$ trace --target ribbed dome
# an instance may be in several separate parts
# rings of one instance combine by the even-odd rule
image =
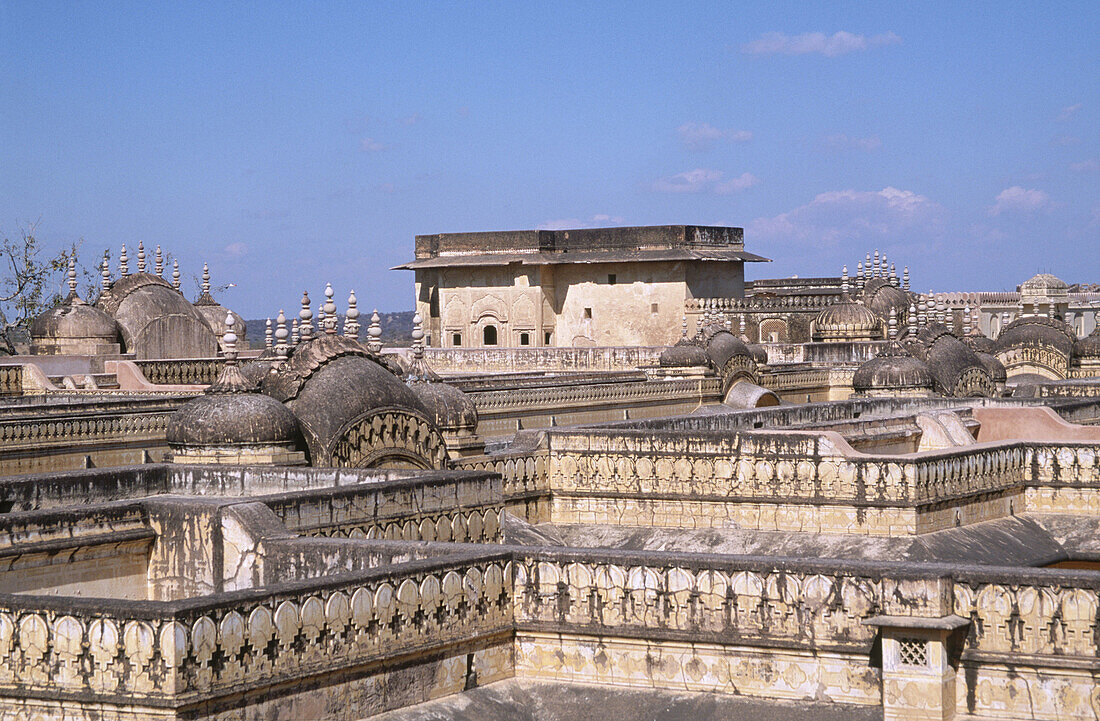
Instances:
[[[1007,372],[1005,366],[991,354],[983,352],[976,352],[976,355],[995,383],[1003,384],[1007,382]]]
[[[119,326],[111,316],[72,295],[65,302],[37,316],[30,327],[32,342],[40,340],[69,339],[91,339],[111,343],[119,342]]]
[[[474,432],[478,423],[478,413],[475,405],[469,396],[454,386],[445,383],[417,381],[408,384],[428,412],[430,418],[440,430],[447,432]]]
[[[956,397],[988,397],[994,395],[996,390],[993,379],[985,366],[974,351],[956,337],[942,324],[934,323],[923,327],[912,341],[907,341],[907,348],[910,353],[926,363],[936,382],[936,389],[946,395]]]
[[[739,358],[751,360],[752,354],[748,347],[745,343],[728,331],[721,330],[712,334],[706,343],[705,352],[707,357],[717,370],[721,372],[729,366],[734,359]]]
[[[768,356],[766,348],[760,344],[749,344],[748,348],[753,359],[758,365],[766,365],[768,361]]]
[[[707,366],[709,361],[706,353],[702,347],[694,343],[681,341],[675,345],[665,349],[659,356],[659,366],[673,368]]]
[[[1040,316],[1027,316],[1017,319],[1004,327],[994,344],[994,350],[999,352],[1013,347],[1034,346],[1048,346],[1058,349],[1068,358],[1074,347],[1076,336],[1071,328],[1061,320]]]
[[[1049,291],[1067,291],[1069,287],[1065,282],[1053,275],[1048,273],[1040,273],[1022,283],[1019,287],[1020,293],[1037,294],[1041,294],[1045,295]]]
[[[296,448],[301,446],[302,436],[298,421],[288,408],[270,396],[253,392],[203,395],[188,402],[170,417],[166,434],[169,445],[187,447],[202,446],[213,447],[293,444]]]
[[[828,306],[819,313],[814,322],[813,340],[830,341],[881,339],[881,319],[864,304],[848,301]]]
[[[853,377],[853,389],[858,393],[865,393],[869,391],[931,391],[934,385],[934,380],[928,365],[918,359],[901,352],[894,352],[880,355],[864,363],[858,368]]]
[[[888,320],[891,308],[895,310],[899,325],[908,312],[909,300],[908,294],[885,279],[879,278],[871,278],[864,286],[861,296],[863,303],[883,321]]]
[[[1084,359],[1100,359],[1100,324],[1090,335],[1077,341],[1074,345],[1074,355],[1079,358]]]

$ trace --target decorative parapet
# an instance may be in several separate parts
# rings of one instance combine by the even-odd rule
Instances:
[[[688,399],[717,402],[721,401],[721,378],[697,378],[692,379],[648,380],[600,384],[559,385],[526,389],[487,391],[469,391],[468,394],[477,406],[480,415],[530,409],[603,406],[623,404],[637,405]]]
[[[753,312],[780,310],[814,311],[839,302],[839,294],[811,294],[764,296],[750,296],[743,298],[730,297],[698,298],[686,299],[684,308],[690,313],[697,313],[706,310],[712,311]]]
[[[541,347],[519,348],[424,348],[425,360],[429,367],[440,373],[465,373],[551,371],[577,372],[634,370],[645,366],[656,365],[664,347],[644,347],[624,346],[620,347]]]
[[[198,358],[196,359],[143,360],[133,361],[148,382],[157,385],[209,385],[215,382],[224,364],[224,358]]]
[[[22,365],[14,364],[16,365],[0,365],[0,396],[23,395],[23,388]]]
[[[459,553],[447,558],[418,561],[327,582],[293,582],[272,588],[180,602],[112,602],[75,598],[54,599],[0,594],[0,694],[10,697],[42,696],[81,703],[169,708],[285,684],[495,636],[506,642],[512,626],[511,565],[507,555]]]
[[[28,450],[32,449],[40,451],[52,446],[70,449],[75,446],[96,444],[115,441],[163,441],[171,411],[155,411],[146,413],[122,412],[115,414],[100,413],[62,418],[50,418],[38,420],[27,418],[0,420],[0,447],[5,451]]]

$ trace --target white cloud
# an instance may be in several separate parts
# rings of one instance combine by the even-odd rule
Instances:
[[[843,31],[839,31],[830,36],[820,32],[805,33],[793,36],[778,32],[767,32],[757,40],[741,45],[742,52],[755,55],[769,55],[778,54],[792,55],[821,54],[829,58],[878,46],[897,44],[901,42],[901,38],[894,33],[889,32],[868,37]]]
[[[704,151],[712,148],[718,141],[723,140],[734,142],[747,142],[753,138],[752,131],[732,129],[723,130],[706,123],[687,122],[678,127],[677,132],[683,145],[690,150]]]
[[[1100,170],[1100,162],[1095,157],[1082,161],[1070,164],[1070,169],[1079,172],[1092,172]]]
[[[369,152],[376,152],[384,149],[385,145],[369,137],[363,139],[360,144],[361,151]]]
[[[937,232],[942,222],[943,207],[928,198],[911,191],[888,187],[878,191],[860,191],[852,190],[832,191],[819,194],[809,203],[777,216],[758,218],[751,222],[747,231],[753,241],[766,240],[825,245],[896,241],[899,235],[918,230],[922,236]]]
[[[659,192],[676,193],[696,193],[711,192],[717,194],[728,194],[749,188],[762,182],[759,178],[747,172],[734,178],[725,181],[725,174],[721,170],[699,168],[657,180],[653,185],[653,189]]]
[[[839,150],[845,150],[850,149],[861,150],[870,152],[881,148],[882,143],[878,136],[872,136],[863,138],[851,137],[842,133],[827,136],[824,141],[828,147]]]
[[[997,195],[994,206],[989,207],[989,216],[997,216],[1007,213],[1030,214],[1050,208],[1053,204],[1049,195],[1044,191],[1032,189],[1025,189],[1019,186],[1013,186],[1004,190]]]
[[[235,242],[228,245],[224,248],[224,253],[231,258],[240,258],[247,254],[248,250],[248,246],[244,243],[240,242]]]
[[[569,218],[546,221],[538,225],[536,229],[543,230],[560,230],[575,229],[610,226],[623,225],[625,219],[621,216],[614,216],[607,214],[595,214],[589,222],[578,218]]]
[[[1057,120],[1062,121],[1070,120],[1078,111],[1082,109],[1083,105],[1082,103],[1076,103],[1076,104],[1064,107],[1058,115]]]

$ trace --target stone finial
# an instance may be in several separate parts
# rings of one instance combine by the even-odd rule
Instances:
[[[891,262],[889,272],[889,280],[891,285],[895,286],[899,286],[897,273],[895,264]]]
[[[74,298],[77,293],[77,286],[76,263],[75,257],[70,256],[68,263],[67,274],[67,283],[70,289],[69,296],[70,298]]]
[[[301,309],[299,313],[298,335],[299,335],[301,342],[309,341],[312,335],[312,323],[313,313],[310,307],[310,300],[308,296],[308,292],[304,291],[301,302]]]
[[[138,251],[138,272],[142,273],[146,272],[146,257],[143,242],[139,240]]]
[[[272,320],[268,318],[265,323],[265,348],[270,349],[273,347],[273,335]]]
[[[915,337],[918,330],[918,317],[916,304],[911,300],[910,302],[907,321],[908,333],[911,337]]]
[[[210,293],[211,286],[210,279],[210,274],[208,264],[204,262],[203,266],[202,283],[202,294],[207,295]]]
[[[330,283],[327,283],[324,293],[326,299],[323,306],[323,314],[322,326],[325,333],[329,335],[335,335],[337,332],[337,308],[333,300],[334,295],[334,291]]]
[[[880,277],[880,254],[877,248],[874,250],[873,269],[873,277]]]
[[[351,289],[348,299],[348,308],[346,312],[344,327],[344,336],[350,339],[358,340],[359,336],[359,324],[358,320],[360,313],[357,307],[357,300],[354,289]]]
[[[857,271],[856,275],[857,283],[864,278],[864,266],[862,261],[857,262]]]
[[[891,340],[896,340],[898,331],[897,311],[895,307],[891,306],[889,310],[888,325],[888,338]]]
[[[917,322],[920,327],[927,325],[927,296],[920,295],[917,307]]]
[[[964,305],[963,314],[963,334],[969,336],[971,333],[972,328],[971,317],[971,311],[969,303]]]
[[[292,325],[291,344],[296,346],[300,342],[299,325],[299,318],[292,318]]]
[[[109,251],[104,250],[103,260],[101,265],[102,285],[103,290],[108,290],[111,285],[111,276],[109,266]]]
[[[289,335],[286,317],[283,309],[280,309],[276,319],[276,328],[274,334],[276,355],[281,359],[285,359],[288,354],[287,340]]]
[[[948,325],[948,315],[946,303],[943,297],[939,297],[936,302],[937,316],[939,322],[943,325]]]
[[[413,316],[413,328],[411,334],[413,353],[414,359],[423,359],[424,352],[423,341],[425,334],[422,327],[422,319],[418,312]]]
[[[747,326],[745,313],[740,314],[739,327],[739,333],[742,338],[746,337]]]
[[[909,267],[905,265],[904,269],[902,283],[902,289],[909,291],[910,289],[910,280]]]
[[[224,349],[224,354],[227,365],[236,365],[237,357],[237,352],[236,343],[238,339],[233,327],[235,322],[232,313],[227,313],[225,321],[226,331],[223,337]]]
[[[160,245],[158,244],[155,249],[155,272],[158,277],[163,277],[164,265],[163,253]]]
[[[172,285],[175,290],[180,290],[181,284],[179,266],[177,259],[173,259]]]
[[[1055,319],[1055,308],[1053,304],[1048,305],[1048,311],[1047,315],[1049,319]]]
[[[849,283],[848,270],[845,264],[842,269],[842,282],[841,286],[842,294],[842,300],[846,302],[849,300]]]
[[[123,244],[121,248],[119,259],[120,276],[124,277],[129,275],[128,258],[125,244]]]
[[[682,321],[682,338],[686,339],[688,334],[688,324],[687,315],[685,314]]]
[[[370,324],[368,330],[368,335],[367,348],[373,353],[377,354],[381,352],[383,343],[381,339],[382,329],[380,322],[380,317],[376,308],[374,309],[370,320]]]
[[[865,257],[864,265],[865,269],[865,277],[869,278],[872,277],[872,269],[871,254],[868,252]]]

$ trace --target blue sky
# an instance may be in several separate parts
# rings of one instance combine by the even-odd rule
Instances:
[[[698,223],[744,226],[747,247],[776,261],[749,268],[750,277],[832,274],[877,246],[910,271],[919,290],[1009,289],[1040,269],[1077,283],[1100,280],[1100,3],[535,3],[64,3],[0,0],[0,230],[10,237],[32,221],[50,249],[82,238],[87,257],[142,240],[174,253],[188,279],[210,261],[215,283],[236,282],[222,300],[251,318],[268,316],[331,281],[342,299],[353,286],[362,306],[394,311],[412,306],[412,273],[385,270],[409,258],[415,233],[614,224]]]

